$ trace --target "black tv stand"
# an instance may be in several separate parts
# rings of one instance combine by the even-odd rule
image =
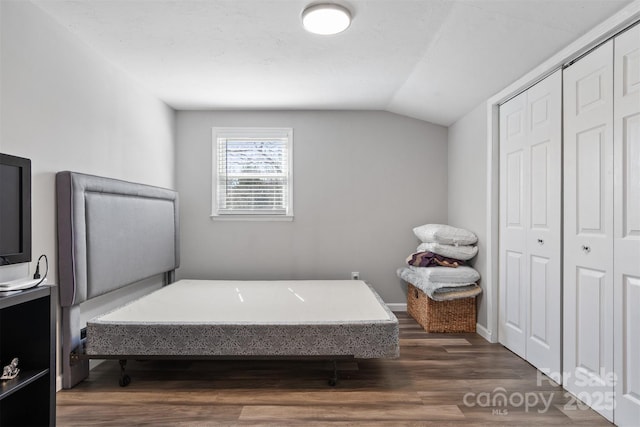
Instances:
[[[55,312],[51,305],[51,286],[42,286],[0,297],[0,369],[11,362],[12,358],[18,357],[20,371],[17,377],[11,380],[0,380],[0,426],[55,426],[55,420],[55,328]]]

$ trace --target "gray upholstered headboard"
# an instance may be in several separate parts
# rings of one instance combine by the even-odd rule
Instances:
[[[58,256],[58,274],[60,301],[62,307],[63,387],[70,388],[88,375],[88,360],[72,360],[71,354],[82,349],[80,313],[80,303],[153,276],[166,273],[168,282],[172,281],[174,271],[179,265],[179,231],[178,196],[175,191],[167,189],[67,171],[58,173],[56,177],[57,200]]]
[[[58,219],[58,263],[61,306],[76,305],[89,299],[152,276],[174,270],[179,266],[179,235],[178,194],[172,190],[66,171],[56,175]]]

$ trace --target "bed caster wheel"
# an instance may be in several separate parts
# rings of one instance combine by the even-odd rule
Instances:
[[[129,385],[131,381],[131,379],[129,375],[125,374],[119,380],[119,384],[121,387],[125,387]]]
[[[337,384],[337,380],[332,378],[328,380],[328,385],[332,387],[335,387]]]

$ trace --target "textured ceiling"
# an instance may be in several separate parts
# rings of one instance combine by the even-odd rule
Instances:
[[[337,0],[352,11],[355,20],[347,31],[333,36],[317,36],[302,30],[300,14],[310,0],[33,0],[37,5],[113,63],[129,73],[158,97],[176,109],[348,109],[385,110],[448,126],[467,112],[628,4],[632,0]]]

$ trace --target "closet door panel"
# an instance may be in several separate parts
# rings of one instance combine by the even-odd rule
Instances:
[[[524,357],[524,348],[520,349],[520,343],[517,339],[524,335],[524,317],[521,310],[523,295],[523,272],[525,268],[523,264],[523,254],[518,252],[506,251],[506,279],[511,286],[506,287],[504,296],[506,308],[505,315],[505,323],[511,334],[516,336],[515,352],[522,351]]]
[[[529,298],[526,351],[527,360],[543,372],[557,374],[561,372],[561,282],[561,179],[562,163],[561,98],[562,92],[561,71],[557,71],[527,91],[529,130],[527,137],[527,144],[529,148],[529,199],[527,204],[529,211],[527,229],[527,246],[529,277]]]
[[[613,42],[609,41],[564,70],[564,302],[563,369],[566,375],[565,388],[577,396],[581,395],[593,400],[599,396],[607,398],[593,408],[611,421],[613,414],[613,385],[610,377],[613,370]]]
[[[550,170],[550,152],[549,141],[545,140],[531,148],[531,181],[531,228],[540,231],[548,231],[550,226],[548,212],[549,198],[549,181],[548,177]]]
[[[602,318],[605,314],[603,301],[606,290],[606,272],[582,267],[578,267],[576,275],[577,282],[576,291],[576,339],[577,343],[576,362],[577,370],[582,378],[588,377],[594,380],[599,384],[604,385],[604,381],[599,372],[604,363],[602,351],[606,345],[606,336],[600,328]]]
[[[523,184],[523,161],[524,153],[521,147],[506,155],[506,174],[508,178],[506,185],[507,199],[506,203],[507,207],[506,216],[507,227],[517,235],[524,231],[523,216],[524,189]]]
[[[607,162],[607,136],[607,127],[601,126],[577,134],[575,138],[575,166],[577,175],[575,185],[575,190],[577,206],[573,220],[577,223],[576,234],[585,238],[607,238],[607,231],[605,219],[607,207],[606,174],[612,172]]]
[[[500,166],[501,170],[500,187],[500,260],[499,273],[501,285],[500,292],[500,327],[499,332],[500,342],[521,357],[525,357],[526,345],[526,320],[528,293],[527,281],[528,273],[526,261],[526,227],[528,213],[525,209],[525,202],[528,197],[528,188],[525,181],[528,174],[528,158],[526,134],[527,122],[526,107],[527,93],[523,93],[504,104],[500,110],[500,137],[501,143]]]
[[[615,371],[619,371],[617,384],[620,389],[616,399],[621,403],[618,407],[621,412],[629,411],[626,417],[620,416],[615,419],[620,424],[631,424],[631,420],[640,421],[640,413],[638,409],[640,402],[640,333],[638,333],[638,325],[640,325],[640,285],[640,276],[634,277],[624,276],[621,295],[623,306],[621,310],[622,314],[622,324],[619,326],[622,346],[619,356],[620,360]]]
[[[640,171],[638,167],[640,163],[640,112],[622,119],[622,147],[619,148],[624,159],[620,159],[622,176],[620,178],[622,189],[622,206],[620,207],[622,215],[622,224],[623,228],[621,237],[633,241],[640,239]],[[640,99],[639,104],[636,109],[640,108]]]
[[[640,27],[637,26],[615,38],[614,121],[614,168],[615,172],[614,197],[615,226],[614,233],[614,294],[615,302],[614,326],[615,370],[617,380],[615,384],[616,407],[613,420],[619,425],[636,425],[640,419]]]
[[[551,346],[549,342],[550,333],[553,327],[547,308],[547,303],[549,295],[553,290],[550,285],[549,275],[550,259],[537,256],[530,256],[531,283],[531,289],[530,306],[531,310],[529,334],[529,340],[540,346],[548,350]]]
[[[500,109],[501,165],[500,198],[500,342],[545,373],[561,373],[561,345],[560,341],[561,307],[561,159],[562,155],[561,110],[561,72],[557,71],[528,90],[502,105]]]

